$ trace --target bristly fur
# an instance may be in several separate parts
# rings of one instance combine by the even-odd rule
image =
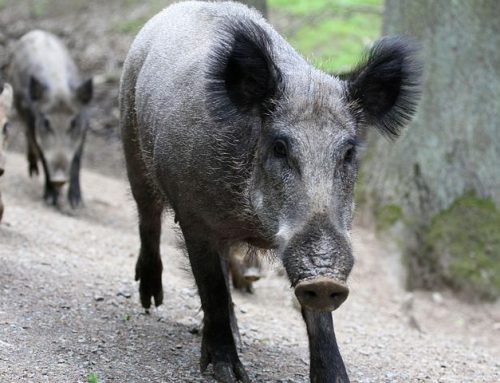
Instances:
[[[205,75],[207,82],[206,88],[207,92],[206,100],[208,108],[214,118],[219,121],[234,121],[253,111],[257,111],[261,116],[270,113],[280,92],[282,80],[280,71],[274,62],[270,37],[262,27],[250,20],[224,20],[221,25],[218,40],[214,43]]]
[[[396,37],[386,37],[376,42],[367,55],[365,60],[352,72],[347,82],[347,97],[350,104],[355,105],[357,117],[361,124],[375,125],[382,133],[390,138],[396,138],[399,134],[402,127],[410,121],[415,112],[420,97],[421,89],[422,62],[416,57],[420,46],[410,38]]]

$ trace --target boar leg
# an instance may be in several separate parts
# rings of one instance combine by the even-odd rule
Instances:
[[[152,186],[147,177],[148,172],[142,158],[138,129],[133,104],[130,99],[124,98],[121,103],[121,130],[125,156],[127,172],[133,196],[136,202],[138,210],[140,239],[141,243],[139,255],[136,265],[135,281],[140,281],[139,288],[141,303],[145,309],[149,309],[153,297],[156,307],[163,303],[163,291],[161,278],[163,268],[160,253],[160,242],[162,222],[162,213],[164,209],[164,203]]]
[[[141,242],[140,251],[136,266],[135,280],[140,282],[139,289],[142,306],[146,309],[150,308],[152,297],[156,306],[162,305],[163,297],[163,292],[161,276],[163,268],[160,253],[160,244],[162,221],[163,204],[145,178],[146,173],[143,169],[142,162],[133,155],[134,151],[131,149],[126,151],[127,169],[132,193],[137,205],[138,210],[140,242]],[[125,145],[134,145],[130,142],[125,142]]]
[[[318,312],[305,309],[302,309],[302,314],[306,324],[309,341],[310,357],[310,381],[313,383],[344,383],[349,382],[349,380],[343,361],[338,348],[334,331],[332,315],[330,312]]]
[[[59,197],[59,190],[54,187],[50,181],[49,171],[44,158],[42,157],[42,162],[44,170],[45,178],[44,194],[44,198],[47,204],[54,206],[57,206]]]
[[[146,309],[150,307],[152,297],[156,306],[161,305],[163,300],[163,292],[161,276],[163,268],[160,253],[160,243],[162,220],[163,205],[159,202],[155,201],[151,194],[141,194],[136,188],[132,187],[132,192],[137,203],[139,218],[139,227],[141,244],[140,253],[136,265],[135,281],[141,280],[139,288],[142,306]]]
[[[29,176],[31,177],[34,175],[39,176],[38,159],[38,149],[36,144],[35,133],[35,119],[33,114],[29,108],[25,107],[26,102],[19,97],[15,97],[15,104],[17,111],[18,109],[19,114],[25,125],[26,138],[27,142],[27,152],[28,168]]]
[[[200,367],[203,373],[209,364],[212,363],[216,380],[221,383],[235,383],[239,381],[246,383],[251,382],[238,356],[231,326],[232,303],[226,276],[223,269],[223,263],[218,253],[208,241],[190,236],[191,232],[201,232],[197,230],[187,231],[180,221],[185,239],[191,265],[198,289],[204,314]]]
[[[81,158],[83,150],[83,143],[76,153],[72,161],[70,171],[70,183],[68,193],[68,199],[72,208],[78,207],[82,203],[80,184],[80,178]]]
[[[33,175],[37,176],[39,175],[38,162],[38,157],[36,151],[36,150],[33,146],[33,144],[28,144],[27,156],[29,176],[32,177]]]
[[[234,338],[237,344],[239,351],[242,347],[241,335],[240,335],[236,317],[234,311],[234,304],[235,303],[231,302],[230,307],[230,315],[231,327]],[[230,255],[224,255],[221,259],[223,271],[228,289],[229,291],[230,275],[232,272],[230,262]]]
[[[124,136],[128,135],[132,138],[124,141],[126,163],[128,176],[130,183],[132,193],[138,207],[139,229],[141,246],[135,270],[135,280],[140,282],[139,288],[141,303],[145,309],[149,309],[151,305],[151,300],[153,297],[156,307],[163,303],[163,291],[161,278],[163,268],[160,253],[160,242],[162,222],[162,213],[164,209],[164,205],[151,187],[145,176],[147,173],[138,153],[136,131],[125,124],[122,130]]]

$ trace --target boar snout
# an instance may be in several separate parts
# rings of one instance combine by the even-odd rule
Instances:
[[[334,311],[347,299],[349,292],[348,287],[343,283],[332,278],[323,277],[319,277],[314,279],[300,282],[295,288],[295,294],[302,307],[317,311]]]
[[[57,189],[61,188],[64,184],[65,185],[68,180],[67,177],[63,171],[57,171],[52,178],[51,176],[50,178],[50,182],[54,188],[55,187]]]

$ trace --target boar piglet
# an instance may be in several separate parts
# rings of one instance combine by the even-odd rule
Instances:
[[[363,63],[345,81],[312,68],[257,12],[237,3],[184,2],[170,6],[148,22],[136,38],[125,61],[121,82],[120,100],[122,137],[131,189],[138,208],[141,245],[136,270],[142,304],[148,309],[153,298],[157,306],[162,303],[160,240],[162,210],[167,207],[173,210],[182,231],[204,313],[201,353],[201,370],[212,362],[216,380],[226,383],[251,381],[238,357],[232,325],[236,323],[228,283],[227,263],[231,247],[240,243],[275,252],[282,262],[302,308],[310,344],[310,377],[313,382],[347,382],[348,377],[336,343],[331,312],[344,302],[348,294],[347,278],[353,266],[350,232],[353,212],[353,189],[356,178],[359,136],[370,125],[389,135],[395,135],[415,112],[420,72],[412,42],[402,38],[385,38],[376,42]]]
[[[13,92],[11,87],[7,82],[6,84],[0,76],[0,177],[4,174],[5,170],[6,161],[5,154],[5,150],[7,146],[8,135],[9,131],[9,121],[8,121],[13,99]],[[4,207],[3,202],[0,193],[0,223],[3,217]]]
[[[44,198],[50,205],[57,205],[62,186],[69,182],[68,197],[71,206],[75,208],[81,203],[80,176],[81,159],[88,125],[88,105],[92,98],[93,88],[92,79],[82,80],[75,64],[64,44],[53,34],[39,30],[34,30],[21,37],[14,47],[9,73],[14,89],[15,106],[25,125],[29,176],[39,174],[38,162],[41,162],[45,173],[45,185]]]

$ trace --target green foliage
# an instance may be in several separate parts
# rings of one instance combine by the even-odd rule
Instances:
[[[383,4],[381,0],[268,0],[269,7],[280,8],[295,16],[306,16],[312,13],[320,13],[325,11],[350,9],[354,10],[369,7],[379,7]]]
[[[403,218],[403,213],[401,207],[397,205],[393,204],[389,204],[375,209],[374,215],[375,217],[376,229],[379,231],[384,231],[391,228],[395,223]]]
[[[456,200],[451,206],[434,217],[424,236],[424,242],[429,250],[428,258],[440,259],[443,280],[452,287],[469,295],[476,296],[487,299],[494,299],[500,297],[500,213],[492,200],[479,198],[473,194],[469,193]]]
[[[380,35],[383,4],[382,0],[297,0],[293,1],[281,0],[269,0],[270,9],[286,14],[284,15],[292,21],[297,20],[298,28],[289,32],[285,31],[286,37],[290,42],[300,53],[309,58],[312,64],[328,72],[341,73],[349,70],[359,61],[366,47]]]
[[[87,382],[90,383],[99,383],[99,381],[96,374],[92,372],[93,373],[90,373],[87,377]]]
[[[46,15],[48,10],[49,4],[49,0],[37,0],[32,3],[32,11],[35,17],[42,17]]]
[[[149,19],[149,16],[141,17],[134,19],[129,20],[125,20],[116,25],[115,29],[117,32],[129,34],[137,34],[139,31]]]
[[[134,35],[138,33],[148,20],[169,4],[169,2],[164,0],[149,0],[147,10],[144,15],[142,15],[133,19],[124,19],[112,26],[112,28],[115,32],[129,34]],[[145,2],[142,0],[123,0],[123,5],[125,8],[130,7],[134,7],[138,4],[142,4]]]

